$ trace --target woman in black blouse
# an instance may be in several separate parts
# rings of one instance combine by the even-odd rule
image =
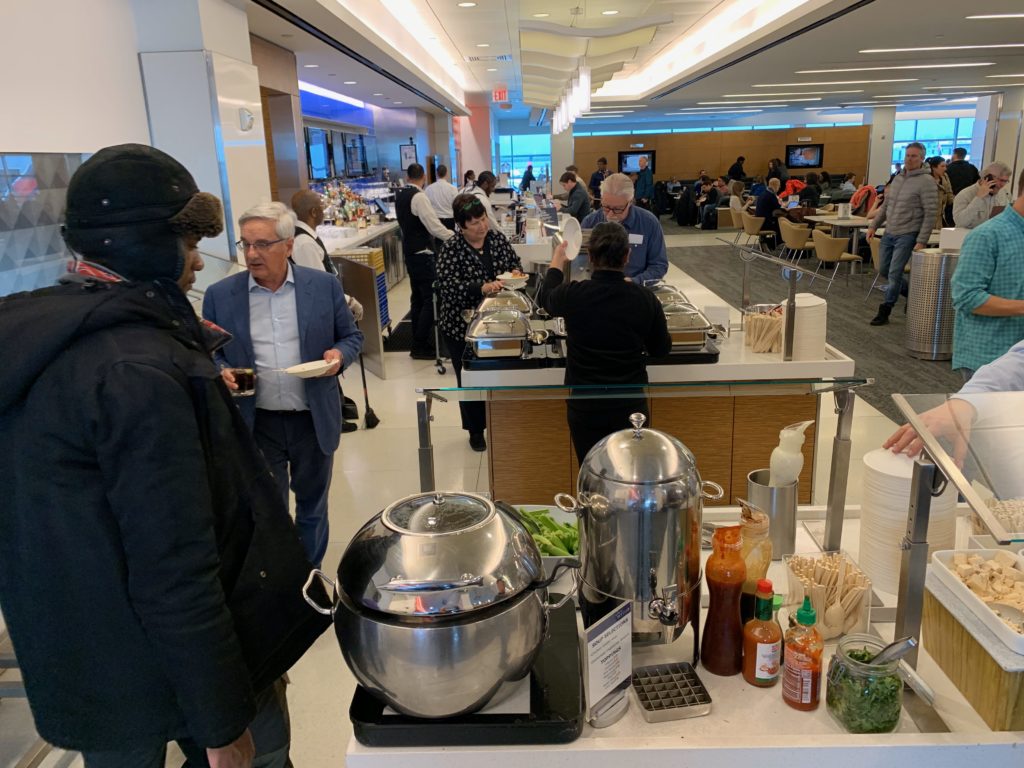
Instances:
[[[500,291],[503,285],[496,275],[513,271],[521,271],[521,261],[504,234],[490,228],[486,210],[477,196],[463,193],[458,195],[452,203],[457,234],[443,244],[436,263],[439,310],[438,323],[448,349],[459,387],[461,384],[461,373],[467,324],[462,318],[462,311],[476,308],[483,297]],[[460,402],[462,427],[470,433],[469,442],[474,451],[486,451],[485,429],[486,418],[484,402]]]
[[[563,280],[568,262],[564,243],[556,249],[545,279],[543,305],[550,315],[565,317],[568,349],[565,381],[566,385],[643,385],[647,383],[646,356],[661,357],[671,352],[671,342],[662,305],[650,290],[629,281],[623,271],[630,253],[628,234],[619,223],[609,222],[597,225],[592,231],[588,248],[592,271],[591,280],[565,284]],[[606,393],[638,393],[633,397],[616,397],[604,399],[570,399],[567,404],[568,423],[577,457],[580,463],[593,445],[609,433],[629,427],[629,415],[639,411],[649,416],[646,397],[633,386],[622,391],[610,387]]]

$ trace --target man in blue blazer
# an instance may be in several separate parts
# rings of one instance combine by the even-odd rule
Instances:
[[[202,316],[231,333],[234,338],[214,355],[228,388],[238,390],[231,368],[250,368],[256,371],[255,396],[235,399],[274,473],[280,493],[287,504],[289,486],[295,495],[296,524],[309,560],[319,568],[328,542],[328,498],[334,454],[338,446],[342,427],[342,410],[336,376],[358,356],[363,337],[354,322],[336,276],[289,263],[296,226],[290,212],[281,202],[255,206],[240,217],[241,248],[249,271],[220,280],[206,291]],[[284,373],[282,369],[319,359],[333,364],[317,377],[303,379]]]

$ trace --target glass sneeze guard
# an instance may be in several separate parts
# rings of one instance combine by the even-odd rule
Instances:
[[[893,395],[894,402],[921,438],[924,451],[948,480],[953,483],[966,501],[1000,544],[1024,542],[1024,392],[989,392],[967,395],[933,394]]]

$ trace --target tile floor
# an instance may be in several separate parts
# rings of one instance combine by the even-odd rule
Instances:
[[[336,565],[347,542],[364,521],[401,496],[419,492],[415,404],[417,387],[456,386],[453,372],[439,375],[431,361],[413,361],[404,353],[388,353],[386,381],[368,374],[370,405],[382,422],[372,431],[363,430],[344,436],[335,460],[335,473],[330,496],[331,540],[325,562],[328,572]],[[326,632],[292,671],[289,697],[293,731],[292,756],[295,766],[342,767],[351,731],[347,711],[355,683],[344,663],[334,635]],[[487,490],[486,454],[472,452],[461,429],[456,403],[436,405],[432,430],[438,488]],[[857,504],[860,497],[861,456],[876,447],[895,428],[892,422],[859,399],[855,411],[848,504]],[[12,768],[34,735],[25,701],[11,699],[0,702],[0,768]],[[822,404],[815,469],[816,483],[815,503],[824,503],[835,420],[828,400]],[[719,234],[696,233],[668,236],[668,246],[716,244]],[[401,317],[408,302],[408,283],[402,282],[389,295],[394,315]],[[351,369],[345,381],[346,390],[363,411],[358,369]],[[56,752],[42,764],[46,768],[82,765],[79,757]],[[680,271],[671,265],[668,279],[687,280]],[[180,765],[180,758],[171,753],[167,765]]]

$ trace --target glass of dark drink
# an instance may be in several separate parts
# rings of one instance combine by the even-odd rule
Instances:
[[[229,368],[228,370],[232,373],[236,384],[238,388],[232,391],[232,395],[238,397],[254,396],[255,392],[255,387],[256,375],[254,369],[250,368]]]

